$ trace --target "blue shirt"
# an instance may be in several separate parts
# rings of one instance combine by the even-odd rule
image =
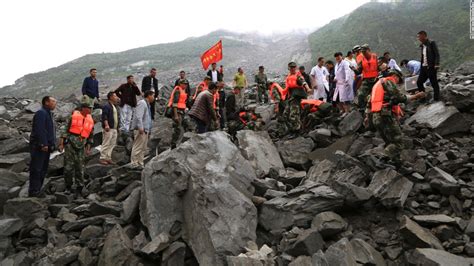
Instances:
[[[43,107],[38,111],[36,112],[33,118],[33,124],[31,133],[30,138],[30,145],[38,147],[47,146],[51,148],[55,147],[56,137],[55,126],[53,120],[52,114],[50,110],[44,107]]]
[[[410,74],[414,75],[418,75],[420,73],[421,63],[421,62],[415,60],[411,60],[407,63],[406,67]]]
[[[92,98],[99,98],[99,83],[97,79],[92,79],[92,77],[88,77],[84,79],[82,87],[82,93],[83,95],[87,95]]]

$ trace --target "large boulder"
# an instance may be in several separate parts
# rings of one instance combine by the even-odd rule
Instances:
[[[463,75],[467,75],[474,74],[474,61],[467,61],[460,65],[455,71],[457,73]]]
[[[315,215],[322,212],[336,209],[342,206],[344,197],[327,186],[316,183],[305,183],[304,185],[289,191],[287,196],[277,197],[265,202],[261,207],[259,222],[266,230],[275,230],[284,229],[294,226],[292,225],[307,227]]]
[[[16,153],[29,152],[29,145],[26,139],[22,137],[14,137],[16,138],[7,139],[0,141],[0,155],[14,154]]]
[[[256,240],[257,211],[251,200],[253,193],[253,187],[251,183],[256,177],[253,167],[241,154],[236,146],[229,140],[229,136],[222,132],[212,132],[194,136],[174,150],[164,152],[148,163],[142,174],[143,187],[140,214],[142,222],[148,229],[151,239],[162,233],[167,233],[173,236],[182,231],[183,238],[190,247],[201,265],[220,265],[224,264],[226,256],[232,254],[237,255],[247,242]]]
[[[459,111],[464,112],[468,111],[473,110],[474,106],[474,86],[472,85],[466,86],[458,84],[449,84],[444,88],[443,93],[443,98],[447,101],[451,102]]]
[[[353,110],[353,111],[343,118],[343,119],[338,126],[338,133],[342,136],[344,136],[352,134],[356,132],[362,126],[363,122],[364,119],[359,111],[355,110]]]
[[[376,198],[381,201],[382,204],[387,207],[403,207],[406,200],[410,192],[413,187],[413,182],[404,177],[400,176],[396,171],[390,168],[389,168],[375,172],[371,182],[369,185],[368,190],[371,191]]]
[[[30,154],[28,153],[21,153],[17,154],[0,155],[0,168],[10,170],[14,172],[19,173],[23,172],[28,169],[28,162],[30,158]]]
[[[470,130],[470,125],[459,111],[453,106],[446,106],[442,101],[431,104],[419,107],[414,115],[407,119],[405,123],[408,125],[415,121],[420,124],[425,124],[436,132],[443,136],[448,135],[454,133],[462,132],[466,132]]]
[[[132,245],[131,241],[128,237],[125,232],[120,225],[116,225],[108,234],[101,252],[98,263],[99,266],[112,266],[131,265],[130,262],[134,261],[135,257],[132,251]]]
[[[416,248],[432,248],[441,250],[445,250],[444,249],[440,241],[427,229],[422,227],[412,220],[406,216],[403,216],[400,228],[400,232],[401,236],[405,239],[405,242],[408,246]]]
[[[431,186],[437,190],[442,194],[447,195],[457,195],[460,190],[460,185],[457,179],[448,173],[441,169],[437,167],[433,167],[428,170],[425,177],[429,180]]]
[[[37,218],[46,218],[49,214],[47,207],[48,207],[46,203],[41,201],[36,198],[14,198],[7,201],[4,206],[4,212],[5,216],[10,217],[14,217],[18,218],[22,220],[25,225]]]
[[[262,177],[269,174],[270,168],[280,169],[284,169],[283,163],[279,155],[278,151],[271,140],[267,132],[263,131],[257,132],[249,130],[243,130],[237,132],[237,138],[239,143],[239,147],[242,154],[252,165],[255,170],[258,177]]]
[[[470,266],[474,264],[474,258],[465,258],[442,250],[427,248],[416,248],[413,252],[409,258],[410,265],[422,265],[445,266]]]
[[[277,147],[281,157],[285,166],[290,167],[296,168],[301,170],[309,168],[311,162],[308,156],[314,148],[315,146],[314,142],[309,138],[299,137],[294,139],[282,141],[277,142]]]

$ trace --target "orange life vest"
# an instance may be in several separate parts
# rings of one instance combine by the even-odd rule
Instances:
[[[362,53],[358,54],[356,57],[356,61],[358,65],[361,61],[362,62],[363,57],[364,57]]]
[[[93,131],[94,127],[94,122],[92,117],[89,113],[85,118],[79,111],[74,111],[72,115],[71,121],[71,125],[69,131],[70,133],[81,136],[83,138],[88,138]]]
[[[305,105],[309,105],[310,107],[310,112],[312,113],[317,111],[319,106],[324,103],[323,101],[316,99],[304,99],[302,100],[301,101],[301,108],[304,109],[305,109]]]
[[[286,100],[286,98],[288,90],[286,89],[281,88],[281,86],[277,83],[275,82],[270,86],[269,91],[270,96],[274,101],[275,99],[273,95],[273,89],[276,87],[280,96],[282,101]]]
[[[220,98],[219,93],[217,90],[214,94],[213,99],[213,106],[216,111],[217,109],[217,105]]]
[[[369,78],[374,78],[378,77],[378,65],[377,58],[376,54],[372,53],[371,56],[371,57],[368,61],[367,58],[364,56],[362,56],[362,71],[363,77],[364,79]]]
[[[298,85],[297,81],[298,79],[298,77],[302,77],[301,73],[299,72],[294,73],[296,74],[289,74],[286,79],[286,89],[303,89],[303,87]]]
[[[172,92],[167,106],[171,108],[173,105],[173,101],[175,92],[176,92],[178,89],[180,93],[177,105],[177,108],[180,109],[184,110],[186,109],[186,105],[187,95],[184,89],[179,86],[176,86]]]
[[[385,91],[383,85],[387,80],[392,80],[390,81],[396,82],[390,77],[381,79],[373,86],[371,94],[371,112],[380,112],[384,106],[388,105],[389,103],[384,102],[384,97]],[[392,107],[392,113],[398,118],[404,115],[403,111],[399,105],[395,105],[393,106]]]
[[[246,126],[248,122],[246,119],[247,113],[248,112],[243,111],[239,113],[239,118],[242,123]],[[256,115],[252,113],[251,115],[251,119],[252,121],[256,121],[257,120],[257,116]]]
[[[200,82],[198,86],[197,86],[193,96],[193,100],[195,100],[197,96],[200,92],[205,91],[208,89],[208,85],[205,85],[207,84],[203,81],[201,82]],[[202,86],[202,90],[198,92],[200,86],[201,88]]]

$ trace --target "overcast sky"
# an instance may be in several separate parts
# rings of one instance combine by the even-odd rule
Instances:
[[[161,43],[178,41],[193,36],[200,36],[217,29],[224,29],[241,32],[256,31],[266,34],[290,31],[296,29],[311,29],[322,26],[330,21],[350,12],[369,0],[332,0],[268,1],[246,0],[231,1],[227,0],[184,0],[180,1],[140,0],[127,1],[121,0],[77,0],[73,1],[59,0],[6,0],[0,2],[2,13],[0,17],[0,28],[2,36],[0,43],[0,87],[11,84],[23,75],[48,69],[65,63],[86,54],[105,52],[116,52],[138,47]]]

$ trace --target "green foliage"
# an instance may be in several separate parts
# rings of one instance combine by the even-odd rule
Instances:
[[[332,59],[335,52],[340,51],[346,54],[354,45],[368,43],[374,52],[381,55],[386,51],[390,51],[391,55],[399,61],[406,58],[420,60],[420,50],[416,35],[421,29],[428,32],[429,38],[436,41],[440,50],[441,67],[445,69],[451,69],[465,61],[474,59],[474,48],[473,41],[469,39],[469,1],[461,0],[434,0],[424,1],[409,0],[397,3],[367,3],[348,15],[333,21],[311,34],[309,38],[313,59],[323,56],[328,59]]]

